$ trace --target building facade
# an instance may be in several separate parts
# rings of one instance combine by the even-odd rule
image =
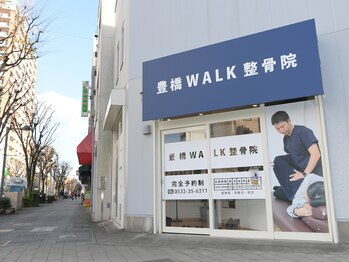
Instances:
[[[117,227],[132,231],[160,233],[164,232],[218,236],[347,242],[349,238],[349,211],[346,195],[348,159],[349,130],[347,122],[349,109],[347,104],[349,59],[346,47],[349,40],[349,24],[345,12],[349,6],[345,1],[193,1],[100,1],[92,81],[94,116],[91,187],[92,191],[91,215],[94,221],[109,221]],[[276,111],[287,111],[293,124],[310,128],[321,152],[322,181],[324,186],[325,202],[312,208],[312,215],[301,218],[295,218],[285,212],[292,203],[279,201],[272,193],[280,184],[276,175],[274,157],[285,154],[282,136],[277,133],[270,120]],[[310,183],[312,175],[302,181]]]
[[[19,51],[23,45],[21,43],[28,37],[25,25],[21,20],[22,18],[18,15],[17,0],[8,0],[0,2],[0,58],[1,62],[0,85],[1,92],[0,101],[0,113],[4,121],[10,122],[6,117],[12,114],[6,111],[12,111],[17,108],[13,114],[15,118],[25,126],[25,113],[33,111],[33,100],[35,96],[35,88],[37,68],[36,58],[27,56],[26,60],[21,58],[24,54]],[[24,156],[21,144],[14,130],[10,128],[8,134],[4,131],[4,137],[8,136],[7,150],[7,156],[5,160],[1,162],[1,170],[4,163],[6,164],[6,172],[10,176],[25,176]],[[10,66],[4,66],[4,61]],[[7,127],[11,126],[7,122]],[[5,139],[1,140],[4,144]],[[22,106],[19,106],[19,100]]]

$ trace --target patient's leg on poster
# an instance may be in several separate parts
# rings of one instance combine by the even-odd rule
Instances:
[[[289,155],[283,155],[281,156],[277,156],[274,160],[274,167],[273,169],[282,189],[284,196],[281,191],[280,193],[280,188],[275,191],[274,194],[275,197],[285,201],[285,196],[291,202],[294,197],[294,196],[297,191],[303,180],[303,179],[298,180],[293,182],[289,181],[290,177],[289,176],[294,173],[294,167],[293,162]]]

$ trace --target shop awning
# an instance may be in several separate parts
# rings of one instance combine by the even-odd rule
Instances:
[[[92,132],[89,132],[88,134],[77,147],[77,154],[80,166],[81,165],[91,165],[92,161]]]

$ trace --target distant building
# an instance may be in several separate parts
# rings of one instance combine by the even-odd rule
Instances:
[[[0,74],[0,88],[2,92],[0,99],[0,109],[1,115],[6,108],[5,104],[9,99],[7,90],[11,90],[15,88],[27,93],[20,99],[23,101],[32,101],[35,96],[35,92],[37,68],[37,62],[35,58],[24,60],[18,65],[11,68],[7,71]],[[7,1],[1,1],[0,6],[0,64],[4,59],[8,59],[10,62],[14,60],[19,56],[18,52],[11,52],[10,49],[15,45],[18,51],[21,45],[21,41],[28,36],[26,34],[25,25],[21,24],[16,30],[16,34],[14,36],[11,32],[18,26],[17,5],[17,0],[9,0]],[[7,151],[6,170],[10,176],[25,176],[24,157],[20,142],[13,130],[9,132]],[[33,111],[33,103],[29,103],[24,107],[20,108],[15,114],[16,119],[24,119],[24,113]],[[18,44],[12,45],[10,44],[11,40],[12,41]],[[1,168],[4,161],[0,161]],[[8,56],[8,52],[10,52],[11,56]],[[25,120],[23,120],[23,125],[25,125]]]

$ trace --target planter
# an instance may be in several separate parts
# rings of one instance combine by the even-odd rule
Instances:
[[[17,210],[22,208],[23,206],[23,200],[22,202],[23,197],[23,193],[21,192],[5,192],[5,196],[9,198],[10,198],[11,207],[15,208]]]
[[[49,203],[53,203],[51,202],[55,201],[55,196],[51,196],[51,195],[47,197],[47,202]]]
[[[0,209],[4,209],[5,210],[11,208],[11,205],[10,198],[6,197],[1,197],[0,200]]]
[[[11,209],[6,209],[5,212],[6,215],[13,214],[14,214],[16,210],[14,209],[16,208],[9,208]]]

